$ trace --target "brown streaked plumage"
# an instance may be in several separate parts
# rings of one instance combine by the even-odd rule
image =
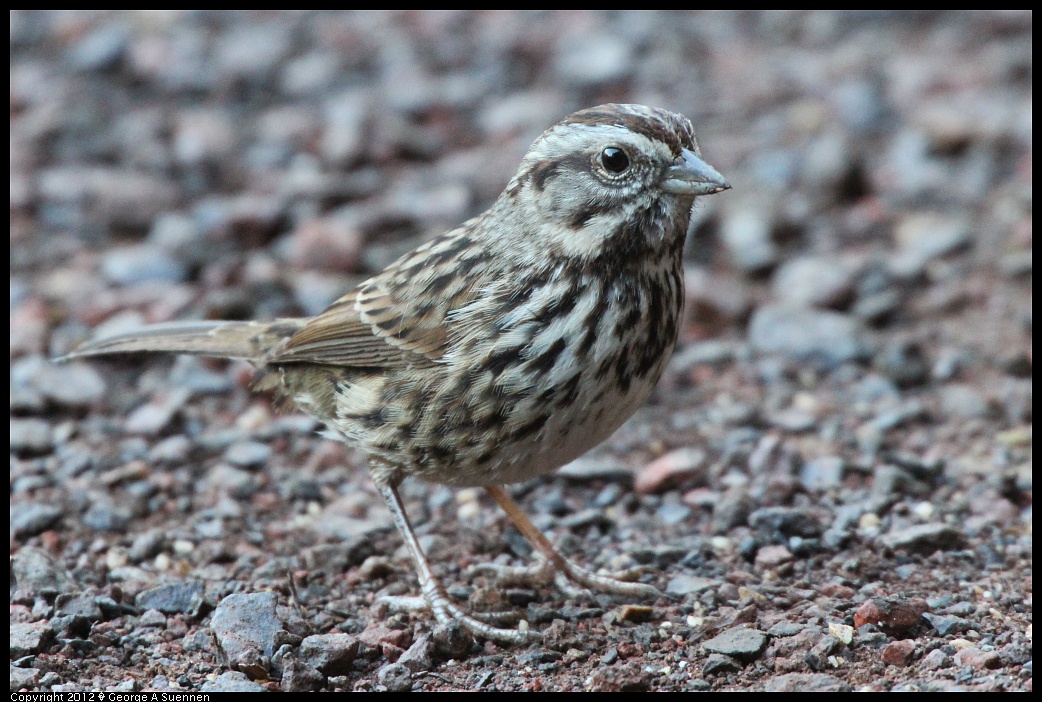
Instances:
[[[170,323],[87,343],[70,356],[149,351],[192,353],[248,359],[261,369],[260,388],[272,388],[329,426],[332,434],[369,455],[371,472],[415,561],[424,595],[439,621],[458,621],[478,635],[508,641],[522,640],[533,633],[496,628],[464,614],[449,601],[422,554],[397,495],[397,486],[408,476],[455,486],[485,486],[545,558],[553,573],[584,585],[627,595],[652,594],[655,588],[596,575],[569,563],[553,549],[498,486],[551,472],[607,438],[646,399],[672,353],[683,304],[682,250],[694,197],[729,189],[727,182],[701,159],[690,122],[680,115],[644,106],[612,104],[575,112],[537,138],[504,192],[486,212],[409,253],[312,318],[256,322]]]

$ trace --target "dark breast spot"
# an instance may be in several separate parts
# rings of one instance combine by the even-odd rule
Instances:
[[[528,361],[528,367],[540,374],[544,374],[548,372],[552,369],[560,355],[566,347],[566,341],[562,338],[558,338],[547,350]]]

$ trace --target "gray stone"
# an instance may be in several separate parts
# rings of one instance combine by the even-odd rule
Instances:
[[[14,659],[39,653],[53,640],[54,632],[47,620],[11,624],[9,632],[10,655]]]
[[[16,589],[12,599],[32,599],[38,597],[48,598],[70,590],[70,584],[63,567],[58,563],[45,551],[37,547],[27,546],[15,553],[11,560],[11,569]]]
[[[298,658],[304,663],[328,676],[344,675],[352,671],[352,665],[359,653],[360,645],[357,637],[347,634],[326,634],[309,636],[303,639],[297,653]]]
[[[116,284],[125,286],[134,284],[159,282],[176,283],[186,281],[188,274],[188,269],[182,262],[174,258],[156,246],[146,245],[139,245],[110,250],[104,255],[101,262],[101,269],[106,278]]]
[[[853,288],[853,277],[846,267],[834,259],[818,257],[805,257],[790,260],[782,264],[773,275],[772,288],[775,298],[780,302],[801,307],[837,307],[843,305],[851,297]]]
[[[882,543],[889,548],[895,550],[901,549],[921,553],[931,553],[938,550],[953,550],[961,547],[964,542],[964,536],[957,528],[946,524],[932,523],[904,528],[889,532],[881,537]]]
[[[61,406],[76,407],[87,407],[98,403],[105,398],[106,384],[96,368],[84,362],[55,363],[39,356],[32,356],[20,360],[12,365],[11,374],[12,386],[28,389]]]
[[[392,663],[382,667],[377,674],[377,678],[381,685],[385,686],[388,692],[404,692],[411,691],[412,685],[412,673],[406,666],[396,663]]]
[[[767,633],[774,638],[795,636],[804,630],[805,625],[794,622],[783,621],[777,623],[770,628]]]
[[[220,674],[215,680],[204,683],[200,689],[203,693],[210,692],[266,692],[265,688],[258,684],[248,679],[245,674],[238,672],[231,671]]]
[[[778,259],[779,251],[771,236],[771,215],[766,209],[749,202],[749,207],[732,206],[722,222],[721,233],[722,239],[731,259],[738,268],[751,273],[762,271],[774,265]]]
[[[720,580],[685,574],[680,574],[671,578],[666,589],[668,593],[680,595],[694,594],[718,587],[721,583]]]
[[[869,357],[869,347],[864,329],[854,318],[834,311],[807,309],[783,305],[764,305],[757,310],[749,324],[748,340],[756,351],[767,354],[777,354],[791,361],[812,361],[832,366]]]
[[[59,595],[55,602],[55,616],[80,617],[92,622],[102,619],[102,611],[93,594],[85,593],[75,595],[65,594]]]
[[[413,673],[431,670],[436,652],[432,634],[422,634],[399,658],[397,663],[404,666]]]
[[[741,669],[739,662],[733,657],[717,653],[714,653],[707,656],[703,664],[702,671],[703,675],[712,675],[726,673],[735,672]]]
[[[944,415],[950,419],[959,420],[985,418],[992,412],[987,400],[978,390],[969,384],[957,383],[943,385],[940,390],[941,408]]]
[[[613,33],[609,36],[596,33],[579,32],[565,35],[557,53],[554,65],[555,70],[566,83],[581,86],[591,86],[624,79],[633,72],[635,64],[633,58],[634,48],[630,39],[617,33]]]
[[[166,614],[187,613],[194,609],[198,598],[202,597],[203,591],[203,583],[198,581],[182,581],[163,585],[140,592],[135,599],[135,604],[142,609],[154,609]]]
[[[754,629],[744,628],[731,628],[703,643],[705,650],[710,653],[716,653],[733,657],[746,662],[753,660],[760,656],[766,647],[768,638],[765,633]]]
[[[818,673],[789,673],[787,674],[779,675],[767,681],[765,688],[765,692],[788,692],[792,693],[815,692],[853,692],[852,686],[841,679],[830,675]]]
[[[822,526],[813,513],[809,510],[801,508],[779,507],[770,507],[757,510],[750,514],[748,520],[749,526],[773,537],[779,535],[786,537],[797,536],[809,538],[819,536],[823,530]]]
[[[280,685],[283,692],[301,692],[318,690],[325,684],[326,676],[302,661],[292,656],[288,656],[282,663],[282,673],[280,681]]]
[[[941,615],[929,613],[923,613],[923,618],[927,620],[941,636],[946,636],[957,633],[968,631],[972,629],[974,625],[971,621],[958,617]]]
[[[135,536],[133,541],[127,553],[131,562],[140,562],[154,557],[160,553],[164,547],[167,541],[167,536],[166,532],[160,529],[152,529]]]
[[[110,70],[116,67],[122,59],[129,45],[129,33],[121,24],[104,24],[78,39],[69,51],[68,56],[70,63],[77,69],[87,71],[101,71]]]
[[[577,481],[593,481],[600,480],[632,483],[634,479],[634,468],[616,459],[606,456],[591,455],[581,457],[565,465],[554,475]]]
[[[12,505],[10,509],[10,525],[13,535],[17,538],[21,538],[36,535],[50,528],[60,521],[65,511],[57,505],[32,502],[23,502]]]
[[[922,666],[928,670],[937,670],[951,667],[953,663],[952,659],[940,649],[935,649],[922,658]]]
[[[23,454],[41,454],[49,452],[53,447],[54,443],[50,424],[43,420],[32,418],[22,419],[10,418],[10,433],[9,444],[11,452]]]
[[[22,689],[31,688],[36,686],[41,676],[41,671],[36,668],[20,668],[12,664],[10,665],[10,692],[17,692]]]
[[[220,601],[213,614],[210,625],[221,647],[233,665],[255,664],[256,654],[268,658],[275,652],[277,635],[284,630],[276,612],[277,595],[269,592],[232,594]]]
[[[799,471],[800,482],[806,490],[826,490],[837,487],[842,483],[845,470],[845,465],[843,459],[837,456],[825,456],[806,462]]]
[[[167,617],[160,611],[154,609],[150,609],[142,613],[138,621],[138,626],[142,627],[165,628],[167,624]]]
[[[954,217],[938,213],[914,213],[906,216],[895,225],[894,236],[901,256],[910,262],[921,265],[930,261],[968,248],[972,243],[970,222],[966,218],[959,216]]]
[[[272,453],[271,448],[266,444],[254,441],[242,441],[231,444],[225,453],[225,459],[234,465],[242,467],[259,467],[264,465],[269,459]]]

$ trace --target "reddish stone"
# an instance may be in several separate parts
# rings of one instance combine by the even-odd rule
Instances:
[[[925,601],[917,598],[891,597],[876,597],[867,601],[858,608],[854,615],[855,627],[859,628],[867,624],[873,624],[889,635],[894,636],[900,636],[908,632],[918,625],[923,613],[929,609]]]
[[[898,640],[890,643],[885,646],[882,651],[882,661],[888,665],[897,666],[908,666],[913,662],[915,655],[915,645],[913,641],[909,640]]]

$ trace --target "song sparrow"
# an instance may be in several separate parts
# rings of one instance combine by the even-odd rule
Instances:
[[[368,454],[372,475],[415,562],[423,594],[439,622],[459,621],[474,634],[504,641],[520,641],[535,632],[497,628],[463,613],[449,598],[431,570],[404,511],[397,487],[408,476],[453,486],[484,486],[546,560],[543,570],[586,586],[629,595],[656,593],[654,588],[589,572],[563,559],[499,485],[526,480],[558,468],[604,440],[644,402],[661,374],[677,338],[684,296],[681,257],[694,197],[728,190],[729,183],[701,158],[691,123],[681,115],[640,105],[608,104],[572,113],[536,139],[503,193],[485,213],[415,249],[314,317],[260,322],[192,322],[163,324],[88,342],[69,357],[151,351],[200,354],[249,360],[260,369],[258,387],[273,389],[328,425],[331,435]]]

